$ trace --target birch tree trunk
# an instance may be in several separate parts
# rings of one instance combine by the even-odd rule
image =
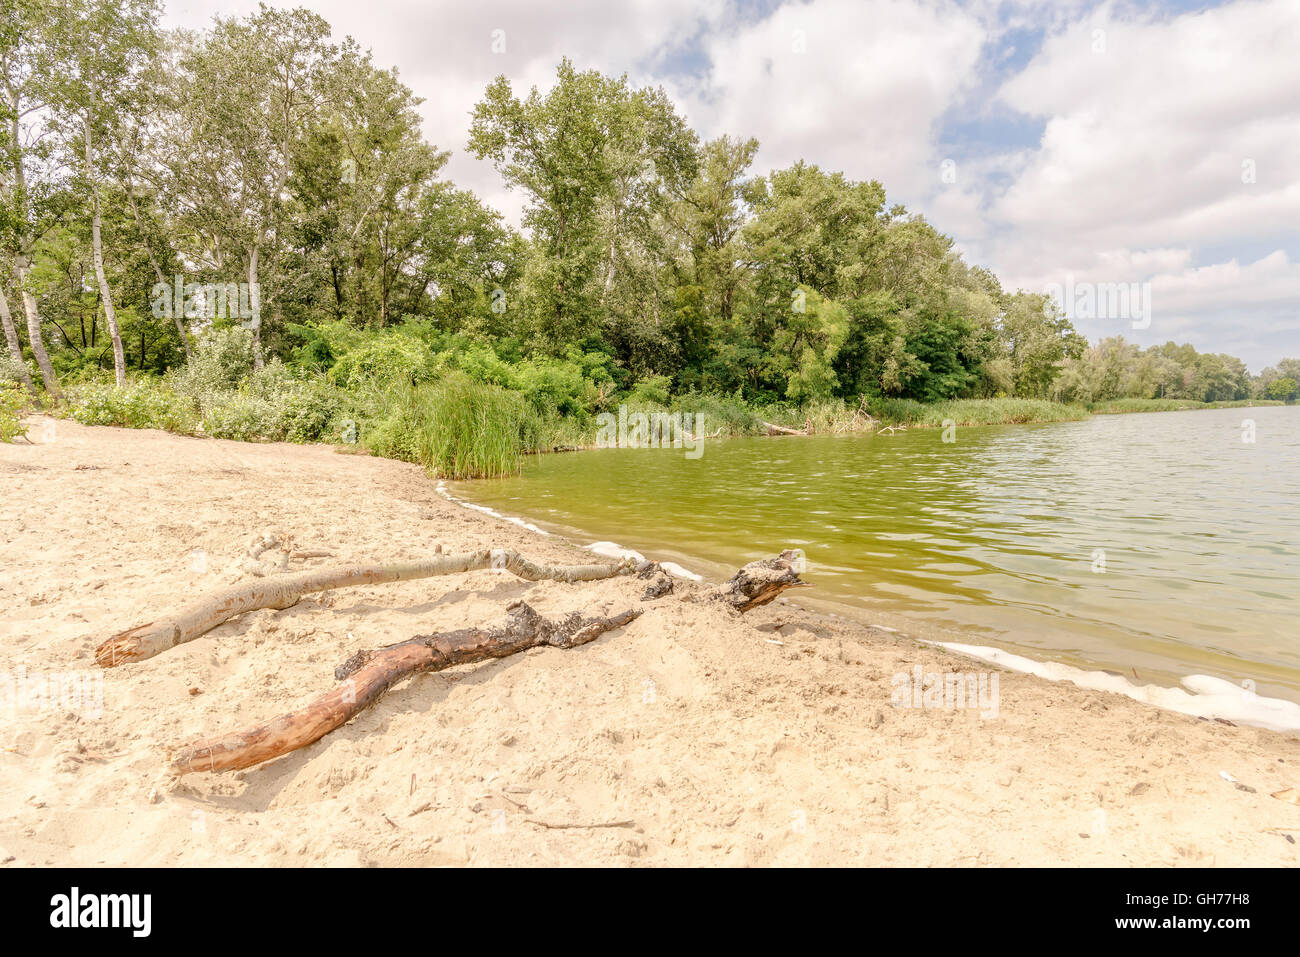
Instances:
[[[264,366],[264,360],[261,341],[260,287],[258,283],[259,246],[256,242],[248,252],[248,270],[249,298],[252,314],[249,326],[253,335],[254,367],[261,370]]]
[[[47,393],[56,398],[61,395],[58,381],[43,343],[38,308],[34,295],[29,291],[30,261],[28,254],[32,244],[32,237],[25,233],[20,240],[21,247],[15,258],[15,266],[20,292],[23,302],[30,345],[39,368]],[[13,167],[17,196],[21,197],[25,208],[27,194],[24,163],[20,146],[19,109],[18,99],[6,82],[10,110],[11,160]],[[27,211],[24,207],[20,212],[25,216]]]
[[[25,250],[15,256],[15,266],[23,302],[30,347],[38,364],[46,391],[53,397],[59,397],[61,393],[58,381],[43,343],[38,309],[35,297],[28,289],[31,266]]]
[[[27,369],[21,347],[12,318],[7,298],[4,293],[3,288],[0,288],[0,325],[2,325],[8,349],[11,356],[21,367],[21,380],[28,390],[35,396],[36,391]]]
[[[101,231],[102,219],[97,183],[93,166],[93,151],[90,119],[88,115],[84,120],[84,156],[92,203],[92,257],[101,299],[106,317],[113,349],[115,380],[118,387],[126,385],[124,350],[111,292],[104,269]]]

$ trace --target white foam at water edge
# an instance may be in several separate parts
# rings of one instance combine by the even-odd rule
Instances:
[[[434,490],[446,499],[464,507],[498,518],[542,535],[550,537],[551,533],[520,518],[505,515],[489,507],[473,503],[457,498],[447,489],[444,481],[438,480]],[[605,557],[623,558],[628,557],[633,558],[637,561],[645,561],[644,556],[634,550],[623,548],[612,542],[597,542],[585,547]],[[703,581],[703,577],[673,562],[661,562],[660,567],[671,575],[696,582]]]
[[[443,481],[439,480],[435,488],[436,492],[450,501],[467,508],[498,518],[542,535],[548,536],[552,534],[543,529],[518,517],[505,515],[489,507],[471,503],[456,497],[448,491]]]
[[[1082,688],[1116,693],[1153,706],[1195,717],[1219,718],[1276,731],[1300,731],[1300,704],[1283,699],[1262,697],[1224,679],[1206,675],[1189,675],[1180,681],[1186,689],[1153,685],[1136,685],[1123,676],[1097,671],[1088,671],[1057,662],[1040,662],[991,647],[944,642],[925,642],[965,656],[988,662],[1005,668],[1055,681],[1066,681]]]
[[[630,558],[639,562],[647,560],[642,554],[634,550],[621,547],[617,543],[606,541],[599,541],[584,547],[604,557],[617,558]],[[696,574],[673,562],[661,562],[660,567],[671,575],[693,581],[703,581],[703,576]]]

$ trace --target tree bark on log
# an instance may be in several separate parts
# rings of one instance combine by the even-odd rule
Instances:
[[[428,560],[394,564],[336,566],[288,575],[240,582],[204,597],[172,615],[122,631],[97,646],[95,662],[103,668],[149,659],[175,646],[193,640],[230,619],[251,611],[268,608],[283,609],[291,606],[308,594],[355,585],[405,581],[491,568],[502,569],[528,581],[547,579],[568,582],[599,580],[630,571],[630,563],[556,566],[538,565],[512,550],[497,549],[458,554],[440,555]]]
[[[802,561],[798,553],[792,550],[784,550],[778,558],[761,560],[746,564],[727,582],[710,590],[707,595],[709,599],[721,601],[738,611],[743,613],[773,600],[789,588],[809,586],[799,578]]]
[[[777,425],[769,422],[763,421],[765,427],[768,435],[792,435],[805,436],[809,434],[807,430],[801,430],[793,429]]]
[[[509,606],[510,617],[502,627],[470,628],[415,638],[378,649],[358,652],[337,668],[334,676],[342,684],[299,709],[244,732],[202,741],[181,750],[174,756],[171,766],[174,773],[215,772],[245,769],[309,745],[339,727],[380,698],[393,684],[410,675],[446,669],[453,666],[512,655],[540,645],[568,649],[590,642],[603,633],[631,622],[643,612],[632,608],[611,617],[584,617],[577,611],[554,621],[543,617],[521,600]]]

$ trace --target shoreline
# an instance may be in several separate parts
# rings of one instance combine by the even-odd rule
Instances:
[[[592,553],[447,500],[418,466],[314,446],[242,443],[56,421],[53,442],[0,446],[0,468],[9,484],[0,600],[12,610],[2,625],[0,670],[102,675],[101,717],[18,709],[0,734],[0,860],[6,864],[539,865],[1292,865],[1299,863],[1300,809],[1284,797],[1300,786],[1300,737],[1183,716],[1113,695],[982,664],[855,621],[779,603],[739,616],[698,600],[699,585],[678,579],[673,594],[641,605],[642,583],[624,577],[580,585],[529,583],[486,571],[449,578],[350,588],[244,616],[153,660],[100,672],[91,657],[97,639],[228,581],[251,536],[270,528],[290,533],[303,548],[332,548],[340,561],[407,560],[447,548],[513,547],[540,561],[565,561]],[[268,719],[333,685],[332,667],[361,649],[500,617],[507,602],[522,596],[545,613],[644,607],[642,618],[577,650],[543,650],[403,682],[358,718],[300,752],[243,772],[168,780],[158,774],[171,747]],[[975,675],[998,689],[996,716],[971,708],[896,703],[897,677]],[[529,823],[632,821],[632,828],[555,829]]]
[[[1075,405],[1042,400],[1063,409],[1079,409],[1083,414],[1071,417],[990,420],[986,421],[953,420],[954,425],[963,428],[1003,426],[1057,424],[1086,421],[1094,416],[1200,411],[1218,411],[1226,409],[1287,406],[1286,402],[1271,400],[1237,400],[1208,403],[1178,400],[1116,400],[1086,405]],[[880,418],[873,420],[869,427],[852,426],[811,432],[788,429],[779,432],[767,431],[734,431],[716,435],[695,437],[696,441],[723,441],[746,438],[765,438],[780,439],[832,435],[874,435],[889,430],[891,435],[898,431],[944,429],[942,422],[916,422],[897,419]],[[589,451],[603,447],[593,441],[576,445],[559,445],[524,453],[528,455],[544,455]],[[1151,402],[1151,407],[1122,407],[1134,402]],[[963,402],[981,403],[997,400],[955,400]],[[926,408],[944,404],[935,402]]]
[[[831,617],[841,617],[921,643],[938,647],[963,657],[1056,682],[1068,682],[1082,689],[1115,693],[1164,710],[1195,717],[1234,722],[1282,733],[1300,733],[1300,703],[1287,699],[1261,695],[1213,675],[1195,673],[1181,677],[1178,685],[1133,681],[1118,672],[1080,667],[1074,664],[1030,657],[1000,647],[919,636],[913,632],[923,630],[920,622],[912,622],[908,632],[884,624],[851,605],[824,598],[821,603],[840,609],[841,614],[829,613]],[[441,479],[437,481],[437,491],[451,502],[547,537],[556,535],[523,516],[506,515],[493,508],[456,496]],[[631,557],[640,562],[654,557],[612,541],[598,541],[581,546],[561,536],[564,543],[610,558]],[[705,577],[674,562],[664,561],[659,564],[673,577],[704,583]],[[797,598],[783,598],[779,602],[810,612]]]

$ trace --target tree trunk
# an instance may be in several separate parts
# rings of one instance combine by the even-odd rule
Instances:
[[[453,666],[512,655],[540,645],[570,650],[637,618],[642,611],[633,608],[614,616],[585,618],[576,611],[558,620],[547,620],[522,601],[509,606],[510,616],[503,627],[463,629],[416,638],[372,651],[360,651],[334,671],[340,685],[297,710],[246,731],[203,741],[180,750],[172,760],[172,770],[178,774],[239,770],[259,764],[311,744],[342,725],[379,699],[393,684],[410,675],[442,670]]]
[[[8,349],[11,356],[21,369],[21,380],[28,390],[35,396],[36,391],[26,366],[21,346],[3,288],[0,288],[0,325],[2,325]]]
[[[493,549],[455,555],[441,555],[422,561],[376,565],[335,566],[284,576],[237,583],[203,598],[168,617],[115,634],[96,649],[96,662],[104,668],[145,660],[202,635],[226,621],[243,613],[266,608],[285,609],[308,594],[354,585],[405,581],[490,568],[506,570],[528,581],[545,579],[569,582],[605,579],[630,570],[630,563],[562,566],[537,565],[512,550]]]
[[[56,398],[61,394],[58,382],[44,346],[37,303],[28,286],[30,271],[29,251],[32,245],[32,237],[25,233],[20,237],[20,249],[15,258],[15,268],[21,297],[23,302],[29,339],[29,345],[37,362],[47,393]],[[20,113],[18,100],[12,89],[7,88],[10,111],[10,155],[16,188],[14,195],[22,199],[24,208],[18,210],[20,221],[27,222],[25,170],[22,153],[19,120]]]
[[[26,318],[29,343],[41,373],[46,392],[57,399],[61,394],[59,384],[43,342],[39,313],[35,296],[29,291],[30,263],[25,249],[15,256],[15,266]]]
[[[106,317],[113,348],[115,380],[118,387],[126,385],[126,365],[123,345],[111,292],[104,269],[101,228],[101,213],[98,189],[93,164],[93,152],[90,119],[86,117],[84,123],[84,156],[92,203],[92,257],[101,299]]]
[[[809,433],[805,430],[797,430],[777,425],[763,420],[762,424],[766,429],[768,435],[806,435]]]
[[[252,316],[248,318],[253,337],[254,365],[255,369],[262,369],[264,365],[261,336],[260,286],[258,282],[258,272],[260,251],[258,244],[254,244],[248,252],[248,267],[249,301],[251,308]]]

